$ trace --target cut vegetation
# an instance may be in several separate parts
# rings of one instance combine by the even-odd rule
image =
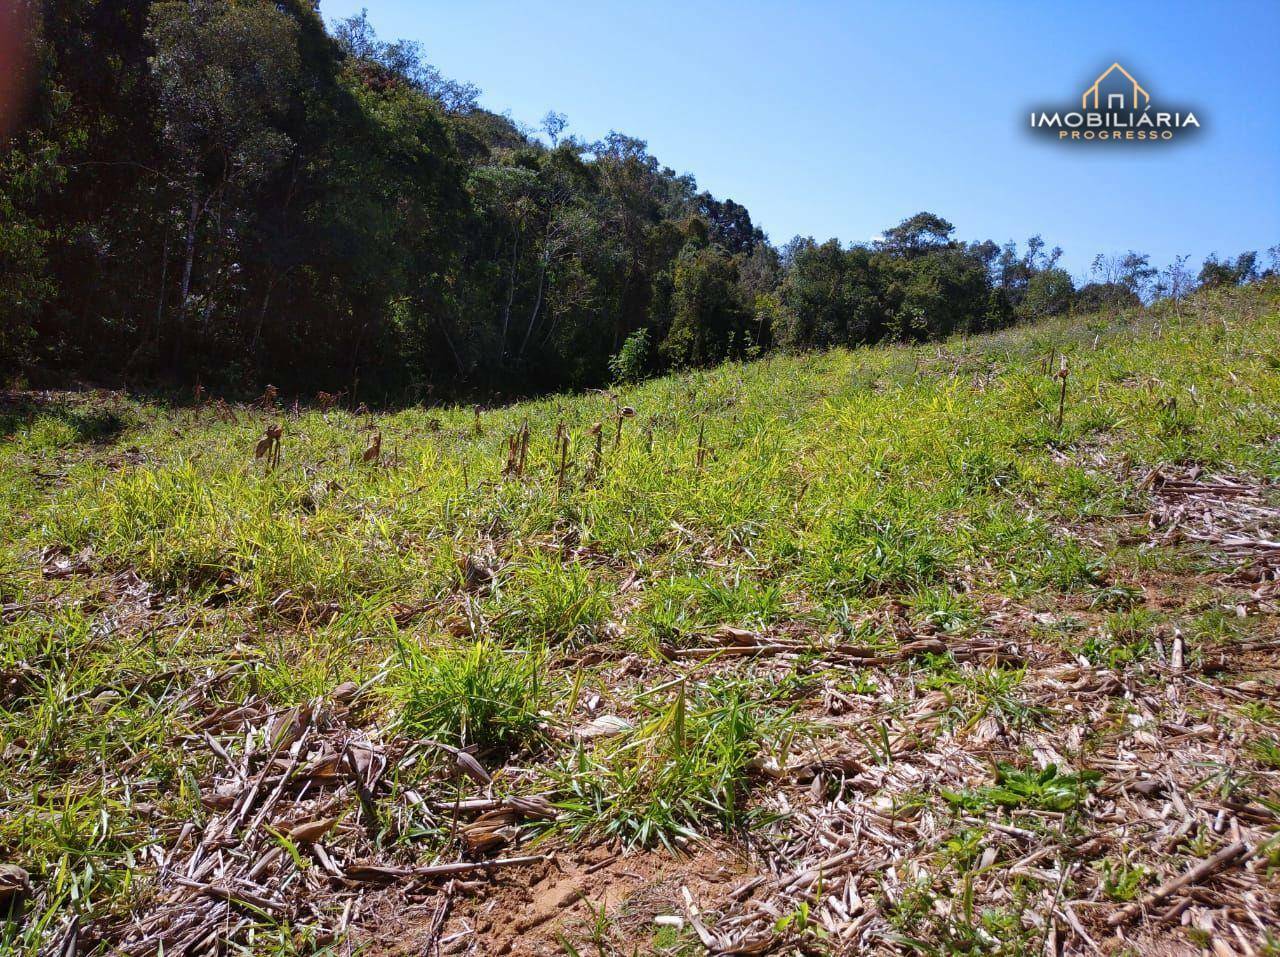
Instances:
[[[595,393],[492,409],[284,410],[273,392],[253,406],[151,404],[105,394],[9,395],[0,458],[0,753],[0,951],[7,953],[483,954],[1040,953],[1270,953],[1280,946],[1280,643],[1276,578],[1280,559],[1280,288],[1272,281],[1108,317],[1076,318],[948,342],[768,358]]]

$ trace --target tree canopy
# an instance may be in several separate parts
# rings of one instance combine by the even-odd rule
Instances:
[[[1189,273],[1158,277],[1146,256],[1098,257],[1093,283],[1080,292],[1038,235],[1025,244],[959,241],[953,224],[934,212],[916,212],[866,245],[798,238],[777,249],[741,203],[700,190],[695,179],[662,165],[641,139],[614,131],[594,143],[573,136],[565,116],[550,110],[537,131],[481,107],[476,86],[443,76],[417,42],[382,41],[364,14],[326,26],[311,0],[32,0],[38,10],[32,103],[0,162],[0,373],[49,380],[82,377],[248,391],[269,382],[286,391],[345,391],[351,401],[524,393],[605,383],[627,341],[626,375],[791,349],[927,338],[1000,327],[1016,320],[1188,291]],[[1206,262],[1198,280],[1205,284],[1245,282],[1259,274],[1255,253]]]

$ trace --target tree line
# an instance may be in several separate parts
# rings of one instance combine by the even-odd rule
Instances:
[[[1141,254],[1099,258],[1081,289],[1037,235],[1023,245],[959,241],[952,224],[934,213],[919,212],[865,245],[798,238],[773,246],[743,205],[700,191],[694,178],[661,165],[642,140],[614,132],[593,143],[566,134],[566,119],[553,111],[533,130],[479,106],[476,87],[442,76],[413,41],[382,42],[364,14],[327,26],[312,0],[18,0],[33,28],[29,109],[0,156],[0,374],[50,381],[82,377],[238,391],[272,383],[285,392],[343,391],[351,401],[518,394],[586,386],[783,349],[862,344],[998,328],[1022,319],[1133,304],[1156,295],[1180,297],[1197,285],[1247,282],[1260,274],[1256,253],[1207,262],[1194,276],[1182,258],[1160,273]]]

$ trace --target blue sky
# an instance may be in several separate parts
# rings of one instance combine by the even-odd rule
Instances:
[[[329,19],[367,10],[382,39],[415,38],[445,75],[479,85],[482,105],[534,126],[550,108],[568,115],[569,132],[590,141],[613,129],[644,139],[663,164],[694,174],[702,187],[745,204],[776,244],[800,234],[858,242],[924,208],[952,220],[961,239],[1020,240],[1035,231],[1066,250],[1065,266],[1081,276],[1095,253],[1140,249],[1162,265],[1176,255],[1233,254],[1280,244],[1280,3],[1025,3],[644,2],[423,2],[419,0],[322,0],[321,11]],[[1116,59],[1159,101],[1192,105],[1203,126],[1194,139],[1178,144],[1062,144],[1033,137],[1026,128],[1031,105],[1078,103],[1079,92]]]

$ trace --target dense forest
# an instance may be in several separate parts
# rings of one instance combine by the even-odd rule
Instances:
[[[741,204],[700,191],[694,178],[663,166],[640,139],[614,132],[593,143],[567,134],[566,118],[552,111],[535,130],[478,106],[476,87],[441,76],[413,41],[381,42],[365,16],[327,25],[311,0],[18,0],[31,25],[27,107],[0,155],[0,377],[33,383],[79,379],[244,392],[271,383],[286,393],[343,392],[349,401],[512,395],[588,386],[762,351],[933,337],[996,328],[1024,319],[1187,294],[1195,285],[1247,282],[1261,272],[1256,254],[1206,262],[1198,274],[1181,259],[1159,272],[1145,255],[1100,256],[1082,289],[1059,264],[1060,251],[1035,236],[1023,244],[960,241],[947,219],[922,211],[863,245],[801,238],[775,247]]]

